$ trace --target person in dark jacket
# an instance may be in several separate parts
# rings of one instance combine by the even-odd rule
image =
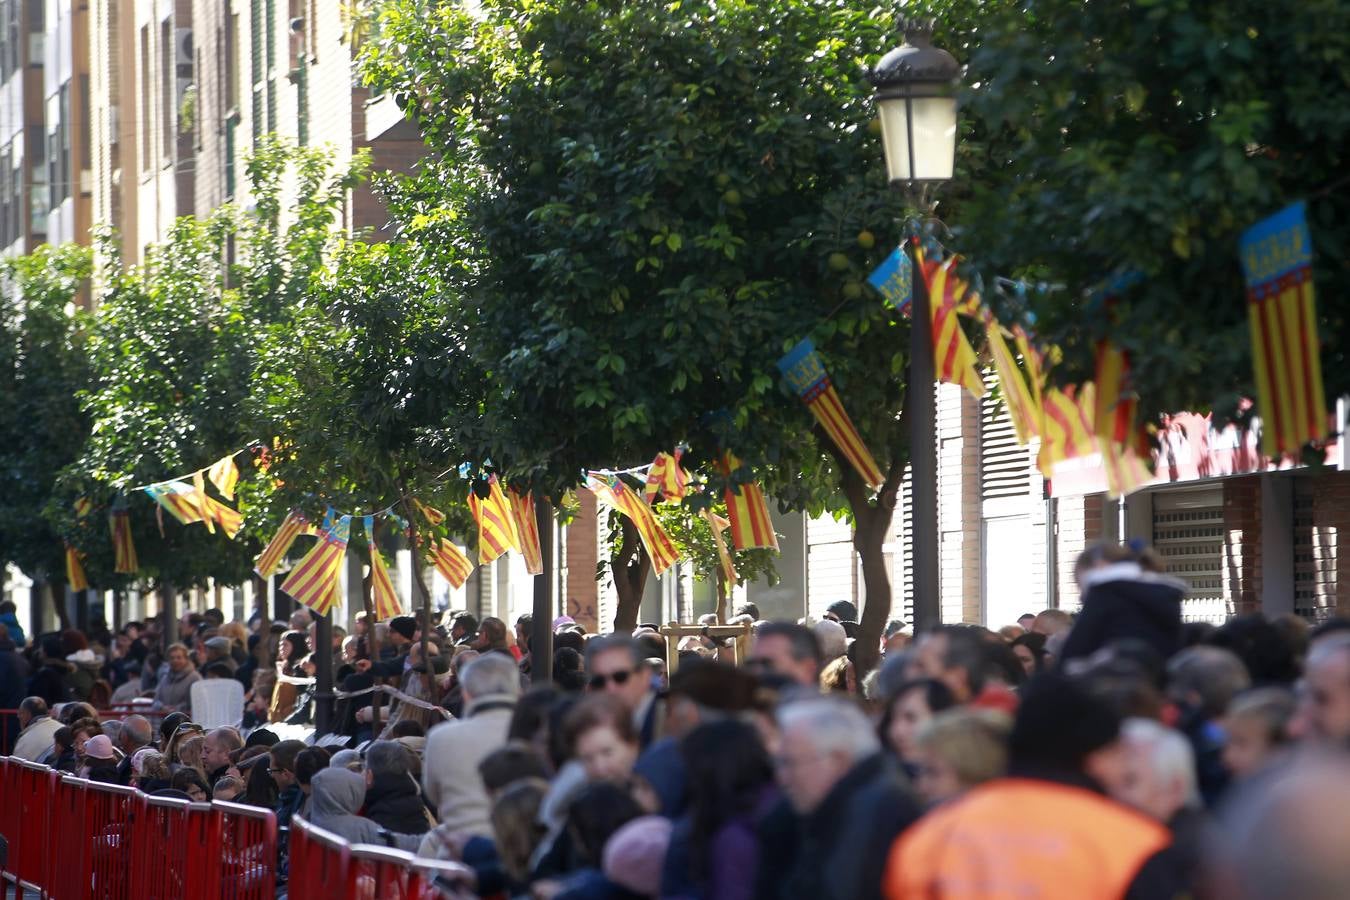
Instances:
[[[28,664],[5,629],[0,628],[0,710],[17,710],[28,695],[26,691],[29,672]],[[19,720],[15,713],[0,714],[0,755],[9,755],[20,731]]]
[[[1185,582],[1159,574],[1155,556],[1142,548],[1095,547],[1083,553],[1074,569],[1083,593],[1083,606],[1059,653],[1060,664],[1089,657],[1112,641],[1134,638],[1147,644],[1166,660],[1182,647],[1182,625],[1181,602],[1187,590]]]
[[[410,751],[398,742],[381,740],[373,742],[366,750],[364,775],[366,784],[364,815],[388,831],[403,834],[423,834],[429,830],[432,823],[417,782],[411,774]]]
[[[296,776],[296,758],[301,751],[306,749],[303,742],[296,740],[286,740],[278,743],[272,747],[269,753],[270,766],[267,771],[279,790],[275,810],[278,827],[288,827],[292,817],[302,806],[305,798]]]
[[[73,668],[72,664],[66,661],[62,653],[62,643],[59,635],[48,635],[41,640],[41,667],[34,672],[28,683],[28,695],[42,697],[49,709],[74,699],[67,679]]]
[[[767,815],[760,826],[761,857],[755,895],[762,900],[786,900],[809,897],[819,900],[878,900],[887,852],[895,838],[920,815],[920,809],[894,761],[882,751],[881,744],[865,714],[847,699],[829,696],[787,703],[779,709],[781,748],[776,760],[778,781],[787,800]]]

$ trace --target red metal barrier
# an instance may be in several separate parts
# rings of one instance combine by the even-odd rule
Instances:
[[[57,845],[51,827],[53,822],[55,805],[53,801],[58,781],[58,774],[43,766],[11,758],[10,764],[18,768],[19,815],[13,834],[5,833],[10,845],[11,866],[20,881],[41,891],[48,884],[52,861]]]
[[[276,888],[278,832],[275,815],[271,811],[233,803],[218,802],[211,804],[211,845],[221,847],[221,852],[207,857],[206,883],[212,896],[225,900],[274,900]]]
[[[289,835],[290,860],[289,865],[288,900],[341,900],[348,888],[350,861],[348,844],[337,836],[311,825],[298,817],[292,819]]]
[[[189,802],[184,799],[142,796],[135,814],[131,839],[132,870],[130,880],[130,894],[138,900],[167,900],[197,896],[192,887],[200,889],[201,885],[189,886],[188,868],[190,855],[202,855],[201,851],[210,847],[192,827]]]

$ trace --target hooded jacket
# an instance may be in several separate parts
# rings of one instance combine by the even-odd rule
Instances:
[[[373,821],[357,814],[365,799],[365,783],[362,775],[347,769],[330,767],[315,774],[311,781],[311,796],[306,818],[312,825],[337,835],[350,843],[373,844],[415,851],[420,841],[419,836],[394,834],[386,831]]]
[[[1144,641],[1166,660],[1180,649],[1182,625],[1181,601],[1187,589],[1185,582],[1143,570],[1137,563],[1124,562],[1089,571],[1083,579],[1084,596],[1083,605],[1061,651],[1061,664],[1071,659],[1088,657],[1111,642],[1126,638]]]
[[[431,822],[418,785],[408,773],[394,774],[376,774],[366,793],[364,815],[391,832],[420,835],[430,830]]]

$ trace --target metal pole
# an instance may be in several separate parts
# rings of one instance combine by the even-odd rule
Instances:
[[[316,673],[315,711],[314,722],[317,734],[321,736],[331,733],[332,727],[334,693],[333,688],[332,612],[317,617],[315,635]]]
[[[555,536],[551,503],[545,498],[536,497],[535,504],[536,525],[540,540],[542,572],[534,578],[533,592],[532,623],[530,642],[531,662],[531,681],[535,684],[546,684],[551,681],[553,660],[553,640],[552,623],[554,615],[554,603],[553,596],[554,540]]]
[[[913,538],[913,580],[912,591],[916,634],[937,626],[941,621],[939,585],[939,546],[937,492],[935,381],[929,291],[910,246],[913,268],[909,381],[907,401],[910,405],[909,425]]]

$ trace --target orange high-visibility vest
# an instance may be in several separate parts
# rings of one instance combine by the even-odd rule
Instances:
[[[888,900],[999,900],[1005,898],[1052,900],[1116,900],[1122,898],[1146,861],[1171,843],[1170,833],[1162,825],[1087,789],[1032,779],[1004,778],[983,785],[920,819],[898,838],[889,857],[883,888]]]

